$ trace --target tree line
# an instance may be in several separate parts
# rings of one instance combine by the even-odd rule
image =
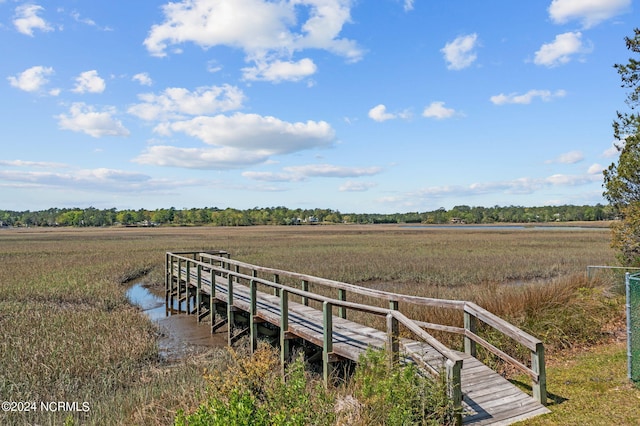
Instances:
[[[291,209],[284,207],[253,208],[242,210],[231,208],[222,209],[215,207],[194,208],[188,209],[164,208],[152,210],[142,209],[135,210],[99,209],[93,207],[85,208],[54,208],[38,211],[20,211],[0,210],[0,227],[37,226],[49,227],[58,226],[93,227],[118,226],[201,225],[224,226],[279,225],[297,225],[327,223],[379,224],[385,223],[432,224],[465,223],[472,224],[553,222],[558,221],[594,221],[611,220],[616,218],[616,210],[610,206],[598,204],[593,206],[588,205],[578,206],[572,205],[533,207],[512,206],[474,207],[464,205],[456,206],[449,210],[442,208],[432,211],[384,214],[366,213],[344,213],[330,209]]]

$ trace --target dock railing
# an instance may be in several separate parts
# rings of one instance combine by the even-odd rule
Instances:
[[[251,296],[250,315],[255,315],[257,286],[261,285],[272,289],[273,294],[280,297],[281,312],[285,313],[281,318],[280,335],[283,363],[288,354],[288,306],[290,295],[298,296],[302,304],[308,305],[310,300],[322,303],[323,319],[323,368],[325,379],[331,374],[333,349],[332,332],[333,307],[336,307],[339,318],[346,318],[348,310],[361,311],[386,318],[387,348],[391,362],[397,362],[400,351],[399,325],[403,326],[442,355],[445,365],[450,394],[457,406],[461,405],[460,374],[463,360],[456,352],[448,348],[425,330],[438,330],[463,336],[465,353],[475,357],[477,344],[525,374],[531,379],[533,397],[545,406],[547,397],[544,346],[540,340],[472,302],[440,299],[398,294],[288,271],[255,265],[232,259],[225,251],[206,252],[166,253],[167,293],[175,278],[175,274],[195,275],[198,287],[204,273],[210,274],[211,283],[215,283],[215,275],[227,278],[227,296],[228,322],[233,323],[233,284],[243,282],[248,283]],[[429,323],[410,319],[399,310],[399,302],[404,304],[457,310],[463,314],[463,327]],[[477,334],[479,321],[529,349],[531,356],[530,365],[518,360],[490,343]],[[385,308],[347,301],[347,294],[367,296],[388,302],[389,308]],[[324,296],[310,290],[311,285],[323,287],[338,293],[336,298]],[[256,345],[257,331],[257,322],[252,317],[249,322],[252,345]],[[285,277],[289,283],[297,282],[300,288],[280,283]],[[196,304],[199,310],[200,303],[197,299]],[[212,294],[216,290],[212,284]],[[431,368],[432,373],[438,372]]]

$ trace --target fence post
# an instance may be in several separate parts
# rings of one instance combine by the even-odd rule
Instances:
[[[627,371],[628,379],[631,380],[632,378],[632,361],[633,363],[632,355],[633,357],[632,348],[632,335],[631,312],[631,287],[630,278],[631,274],[627,271],[625,274],[625,286],[626,302],[625,306],[626,314],[627,342]]]
[[[323,378],[326,386],[328,386],[333,373],[333,366],[330,360],[332,354],[333,348],[332,330],[333,326],[332,319],[332,304],[327,301],[323,301],[323,351],[322,355],[323,359]]]
[[[538,342],[536,345],[536,351],[532,352],[531,369],[538,374],[538,379],[536,383],[535,380],[532,387],[533,393],[533,397],[543,405],[546,405],[547,396],[546,385],[546,374],[544,350],[544,346],[542,342]]]
[[[274,274],[273,281],[274,283],[279,284],[280,282],[280,278],[278,274]],[[273,291],[273,295],[275,296],[279,296],[280,294],[280,289],[276,287],[274,287]]]
[[[280,320],[280,337],[281,357],[281,361],[282,373],[284,376],[285,368],[285,364],[288,360],[290,355],[290,346],[288,336],[288,315],[289,311],[288,306],[288,292],[285,288],[280,291],[280,309],[281,313]]]
[[[390,371],[399,361],[399,322],[390,311],[386,316],[387,332],[387,337],[386,348],[389,366]],[[389,310],[398,310],[398,301],[392,300],[389,303]]]
[[[445,361],[446,366],[446,370],[448,390],[449,396],[453,402],[454,408],[456,410],[455,425],[462,425],[462,402],[461,379],[462,360],[452,361],[448,359]]]
[[[346,290],[344,289],[338,289],[338,299],[341,301],[346,301]],[[340,306],[339,305],[338,312],[338,316],[341,318],[346,319],[346,307]]]
[[[169,281],[167,285],[167,292],[165,296],[165,304],[166,308],[165,311],[165,315],[169,314],[170,309],[173,309],[173,304],[174,298],[173,294],[174,272],[174,268],[173,266],[174,262],[173,255],[169,253],[167,256],[168,258],[169,274],[169,278],[168,276]]]
[[[233,296],[233,277],[231,274],[227,274],[227,283],[228,287],[227,300],[227,313],[228,341],[228,345],[232,347],[232,335],[235,321],[234,315]]]
[[[190,260],[186,260],[186,268],[185,291],[185,295],[186,311],[187,315],[191,315],[191,309],[190,286],[190,274],[191,264]]]
[[[250,342],[251,340],[250,347],[251,353],[253,353],[257,350],[258,336],[258,330],[257,315],[257,286],[256,281],[252,279],[249,284],[250,290],[250,305],[249,314]]]
[[[196,305],[196,309],[197,321],[200,322],[201,320],[200,316],[201,312],[201,296],[202,274],[202,267],[201,263],[197,263],[197,274]]]
[[[214,331],[215,321],[217,310],[216,293],[216,289],[215,272],[211,264],[210,277],[211,286],[210,297],[210,309],[211,329],[211,333],[215,332]]]
[[[302,280],[302,290],[306,292],[310,291],[309,290],[309,282],[306,280]],[[304,296],[302,298],[302,304],[306,306],[310,305],[309,304],[308,297]]]
[[[464,313],[464,328],[466,333],[467,330],[475,334],[477,330],[477,321],[476,317],[472,315],[465,310]],[[476,342],[471,339],[465,335],[464,340],[464,349],[465,353],[470,355],[476,358]]]
[[[181,299],[181,293],[182,286],[181,282],[182,278],[182,262],[180,258],[178,258],[177,261],[177,279],[176,283],[177,309],[178,313],[181,313],[181,308],[182,304]]]

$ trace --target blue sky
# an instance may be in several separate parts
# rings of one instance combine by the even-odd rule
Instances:
[[[631,0],[455,0],[186,0],[104,1],[53,0],[32,2],[0,0],[0,111],[2,118],[0,161],[0,209],[35,210],[58,207],[134,208],[251,207],[329,208],[345,212],[387,213],[431,210],[456,206],[602,204],[602,170],[616,160],[611,124],[627,95],[612,64],[626,62],[631,55],[623,41],[638,23],[637,5]]]

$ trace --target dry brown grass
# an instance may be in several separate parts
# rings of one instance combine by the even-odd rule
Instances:
[[[0,413],[0,424],[60,424],[70,414],[83,424],[170,424],[178,409],[191,409],[198,404],[203,383],[202,368],[211,361],[202,358],[167,368],[157,358],[154,329],[144,316],[127,304],[124,281],[150,271],[144,279],[162,286],[164,253],[168,251],[225,249],[242,261],[408,294],[471,300],[544,338],[556,341],[559,346],[577,339],[572,330],[601,325],[602,316],[619,311],[615,297],[603,297],[602,289],[580,280],[588,264],[614,264],[607,231],[536,231],[420,230],[390,226],[303,226],[299,227],[109,229],[25,229],[0,231],[0,396],[4,400],[89,401],[90,413]],[[411,313],[429,322],[460,320],[437,317],[438,313],[422,310]],[[550,314],[563,314],[570,327],[556,328],[557,322],[549,322]],[[538,279],[541,284],[519,284]]]

